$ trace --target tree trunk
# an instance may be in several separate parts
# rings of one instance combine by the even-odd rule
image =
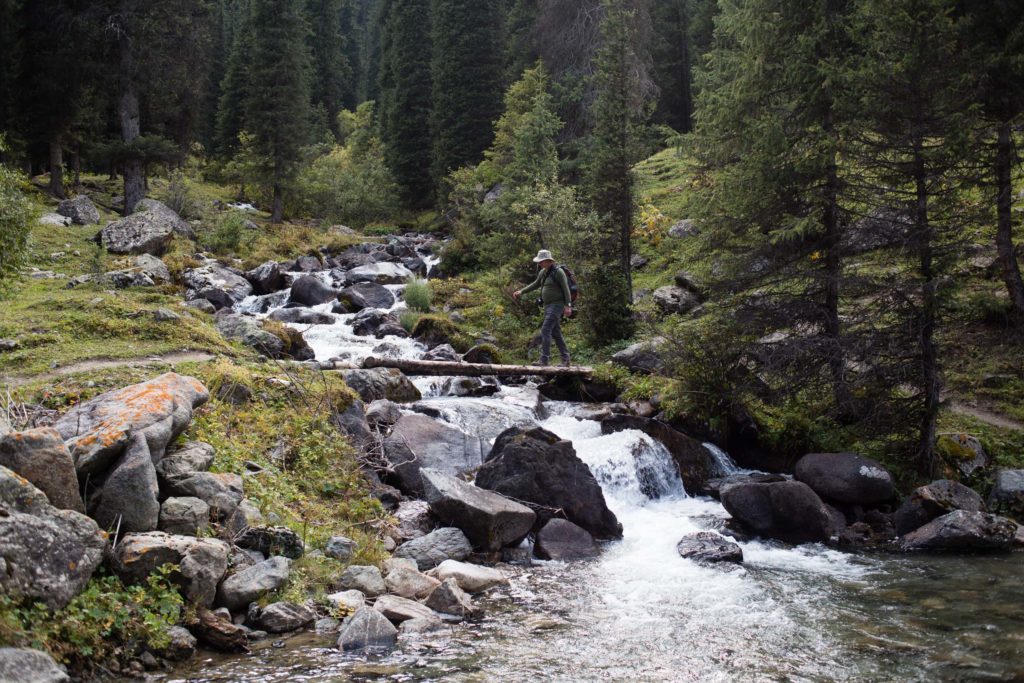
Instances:
[[[921,146],[915,148],[914,163],[914,174],[916,197],[915,222],[918,244],[922,302],[919,323],[919,340],[921,356],[922,388],[924,402],[918,450],[918,466],[921,474],[930,477],[935,476],[937,469],[935,449],[936,423],[939,408],[940,388],[937,347],[934,337],[937,313],[937,284],[933,266],[933,231],[929,219],[928,198],[926,169]]]
[[[280,183],[275,182],[273,186],[273,202],[271,220],[271,224],[280,224],[283,220],[283,191]]]
[[[121,0],[121,23],[118,42],[120,62],[119,67],[121,94],[118,106],[118,112],[120,120],[122,142],[127,146],[134,142],[141,134],[139,102],[135,84],[135,68],[131,37],[128,34],[128,27],[124,24],[131,11],[131,3],[126,0]],[[123,162],[122,172],[124,181],[124,215],[130,215],[136,206],[144,197],[143,164],[141,159],[129,156]]]
[[[49,167],[50,175],[49,190],[56,198],[63,199],[67,197],[64,190],[63,161],[63,150],[62,139],[60,135],[54,135],[49,142]]]
[[[73,184],[75,188],[81,188],[81,164],[80,143],[76,143],[72,151],[71,166],[73,173]]]
[[[841,334],[841,326],[839,313],[842,264],[840,249],[841,232],[839,202],[839,183],[836,154],[833,149],[826,170],[825,195],[825,208],[823,219],[826,244],[824,263],[825,275],[825,333],[829,340],[828,363],[832,381],[833,397],[838,418],[841,422],[853,417],[852,397],[846,379],[845,356]],[[824,129],[834,143],[836,138],[833,122],[833,113],[831,107],[825,112]]]
[[[1012,171],[1014,144],[1010,124],[1005,122],[999,125],[997,143],[996,166],[997,209],[997,230],[995,240],[1001,274],[1008,291],[1013,309],[1013,318],[1017,324],[1024,324],[1024,283],[1016,256],[1013,240],[1012,191]]]

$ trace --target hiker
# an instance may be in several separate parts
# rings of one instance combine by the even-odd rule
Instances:
[[[543,307],[544,315],[541,330],[542,345],[539,365],[545,366],[549,363],[551,342],[553,337],[561,355],[562,365],[568,367],[570,363],[570,355],[560,328],[561,316],[572,317],[572,300],[568,278],[563,269],[557,266],[549,250],[540,250],[532,262],[540,264],[540,272],[532,284],[513,293],[513,297],[518,301],[523,294],[540,289],[540,297],[537,302]]]

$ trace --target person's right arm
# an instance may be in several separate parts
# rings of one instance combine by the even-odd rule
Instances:
[[[519,290],[520,294],[524,294],[532,291],[538,288],[541,284],[543,280],[543,271],[540,271],[537,276],[535,280],[529,285],[523,289]]]

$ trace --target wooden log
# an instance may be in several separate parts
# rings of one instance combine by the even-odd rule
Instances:
[[[592,367],[580,366],[567,367],[557,366],[507,365],[474,363],[399,359],[368,357],[363,362],[363,368],[396,368],[408,375],[475,376],[537,376],[553,378],[558,377],[589,377],[593,372]]]

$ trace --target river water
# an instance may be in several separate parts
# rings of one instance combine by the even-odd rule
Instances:
[[[569,440],[601,484],[608,503],[624,526],[623,540],[606,544],[599,558],[577,563],[539,562],[529,567],[507,566],[511,584],[479,599],[488,613],[482,621],[405,641],[389,653],[370,656],[341,653],[329,635],[304,634],[283,642],[265,642],[247,657],[204,654],[182,670],[156,678],[176,683],[203,682],[484,681],[1024,681],[1024,555],[977,557],[873,555],[844,553],[820,545],[790,546],[774,542],[741,542],[745,560],[743,566],[705,567],[679,557],[674,546],[685,533],[714,527],[728,514],[716,500],[688,495],[665,449],[635,430],[602,436],[593,406],[541,401],[534,386],[504,387],[493,398],[436,397],[443,380],[422,377],[415,381],[446,422],[490,441],[507,425],[538,424]],[[425,350],[413,341],[353,336],[348,316],[338,316],[334,325],[300,328],[321,360],[337,357],[358,361],[386,341],[390,353],[416,358]],[[722,471],[735,467],[726,453],[713,452]],[[256,311],[261,303],[250,299],[239,307]]]

